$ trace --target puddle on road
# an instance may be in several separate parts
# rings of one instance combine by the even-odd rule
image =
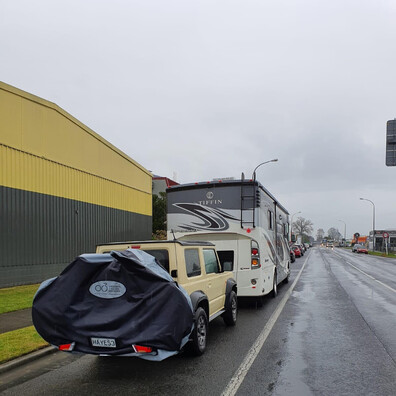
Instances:
[[[305,358],[305,346],[306,341],[304,337],[311,322],[310,313],[307,311],[300,311],[288,328],[288,334],[286,338],[287,358],[279,364],[280,370],[279,376],[277,381],[272,388],[272,395],[278,395],[309,396],[314,394],[306,383],[309,373],[309,367]],[[316,299],[316,295],[313,289],[313,285],[309,279],[305,278],[303,282],[304,286],[301,291],[294,290],[289,301],[297,305],[311,303]]]
[[[293,330],[289,332],[287,347],[288,352],[286,360],[280,364],[282,368],[272,394],[279,396],[283,395],[304,396],[309,396],[313,394],[308,385],[304,382],[309,370],[308,366],[304,358],[304,349],[302,337],[308,326],[309,320],[308,315],[299,315],[297,319],[293,324]]]
[[[292,293],[292,297],[300,301],[298,302],[306,303],[310,302],[315,299],[315,294],[314,292],[310,290],[296,291],[294,290]]]

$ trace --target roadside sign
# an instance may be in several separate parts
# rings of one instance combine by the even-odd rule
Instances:
[[[387,256],[388,254],[388,241],[387,241],[389,237],[389,233],[387,232],[383,232],[383,234],[382,235],[385,240],[386,254]]]

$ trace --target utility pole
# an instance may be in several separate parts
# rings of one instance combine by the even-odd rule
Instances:
[[[373,249],[373,253],[375,250],[375,206],[374,202],[368,199],[362,198],[359,199],[362,200],[369,201],[373,206]]]

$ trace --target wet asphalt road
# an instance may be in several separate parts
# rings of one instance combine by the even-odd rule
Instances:
[[[395,395],[396,389],[396,320],[396,262],[370,256],[359,256],[340,249],[313,248],[302,275],[271,334],[256,360],[254,368],[250,370],[237,394],[246,395],[254,392],[261,376],[266,380],[257,394],[268,395]],[[380,281],[393,286],[393,291],[366,276],[356,268],[369,271]],[[347,263],[352,262],[356,269]]]
[[[92,356],[77,357],[59,353],[0,377],[0,389],[4,395],[101,395],[106,394],[133,395],[233,395],[323,395],[395,395],[396,379],[396,260],[357,255],[340,249],[313,248],[302,258],[293,263],[290,282],[279,287],[279,293],[276,299],[267,298],[262,309],[249,301],[241,301],[236,328],[227,328],[220,317],[211,323],[207,351],[201,358],[180,355],[158,363],[128,358],[103,358]],[[265,329],[270,333],[261,347],[252,351],[251,347]],[[296,285],[294,282],[304,264],[304,268]],[[273,315],[280,313],[275,322]],[[229,388],[230,380],[234,387]]]

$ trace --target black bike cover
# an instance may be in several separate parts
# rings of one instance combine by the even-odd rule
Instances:
[[[73,351],[95,354],[124,355],[139,356],[131,345],[147,346],[158,350],[150,355],[158,355],[160,351],[169,351],[174,353],[165,353],[165,357],[177,353],[187,341],[193,327],[193,313],[190,297],[172,278],[154,257],[140,250],[130,249],[120,252],[113,251],[109,254],[86,254],[78,257],[57,277],[42,283],[34,298],[32,312],[33,323],[39,334],[51,344],[58,346],[73,343]],[[163,360],[154,357],[149,360]]]

